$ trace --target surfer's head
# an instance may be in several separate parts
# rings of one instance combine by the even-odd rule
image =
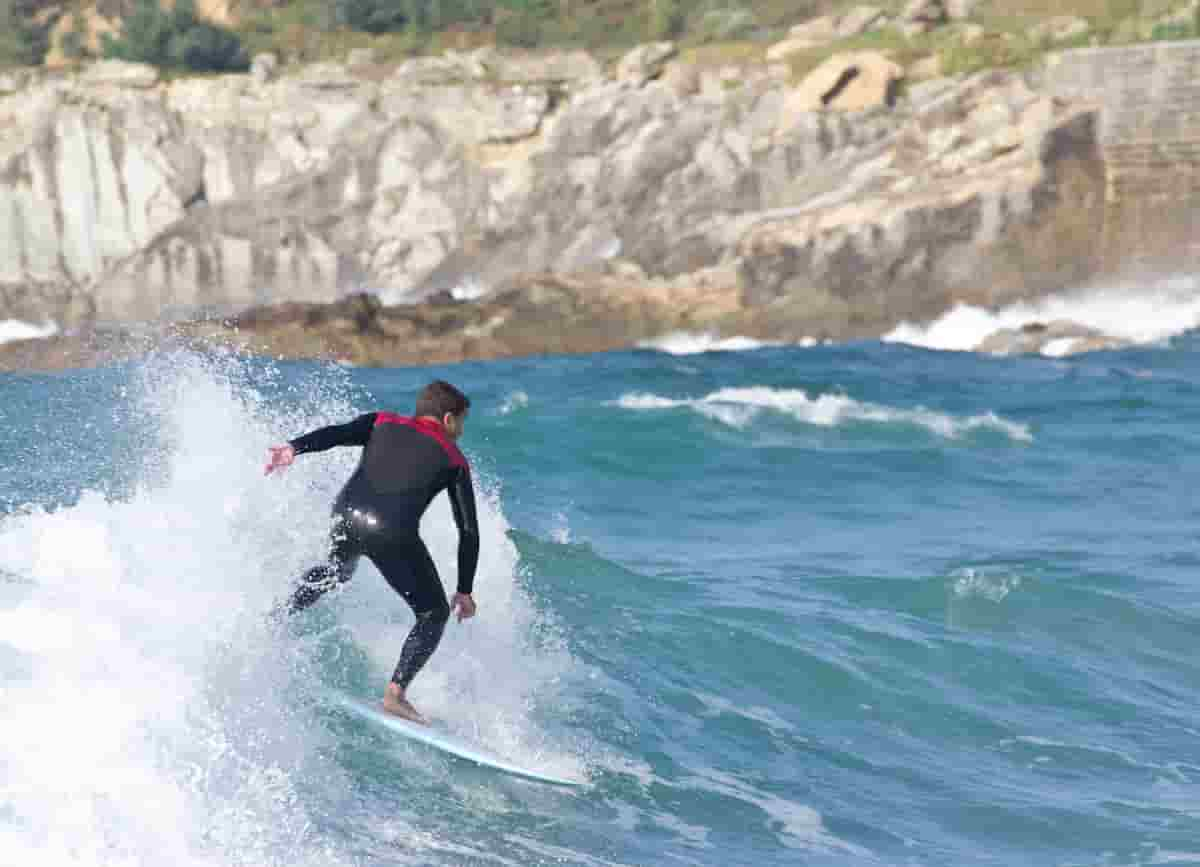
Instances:
[[[419,417],[428,417],[438,420],[451,438],[456,439],[462,434],[470,401],[459,389],[444,380],[434,380],[424,387],[417,397],[415,415]]]

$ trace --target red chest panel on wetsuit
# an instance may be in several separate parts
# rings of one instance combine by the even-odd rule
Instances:
[[[414,418],[387,412],[378,412],[376,416],[375,429],[378,430],[381,425],[397,425],[408,428],[431,438],[438,443],[447,456],[451,466],[469,468],[465,457],[454,443],[446,434],[443,427],[438,423],[422,418]]]

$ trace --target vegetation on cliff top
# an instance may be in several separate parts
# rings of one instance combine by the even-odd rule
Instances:
[[[249,62],[239,37],[229,30],[199,19],[196,14],[194,0],[175,0],[172,8],[164,9],[154,0],[137,0],[133,13],[126,18],[119,37],[106,34],[103,39],[105,57],[150,64],[161,67],[207,72],[247,70]]]
[[[246,68],[248,56],[271,50],[290,62],[343,58],[354,48],[370,47],[380,63],[394,62],[409,56],[495,43],[526,48],[578,46],[609,59],[636,43],[667,38],[679,42],[690,59],[717,63],[763,59],[768,45],[787,36],[787,28],[818,16],[841,14],[864,0],[241,0],[232,4],[201,0],[0,0],[0,65],[40,63],[49,48],[60,60],[100,55],[147,62],[169,69],[211,71]],[[1024,65],[1051,47],[1194,37],[1200,30],[1194,17],[1186,12],[1188,0],[944,0],[970,6],[968,21],[986,36],[966,42],[960,28],[944,27],[906,36],[892,27],[800,51],[788,60],[798,75],[835,51],[860,48],[881,49],[903,64],[925,57],[938,57],[942,73],[961,73],[984,67]],[[1030,28],[1057,16],[1072,16],[1087,22],[1086,30],[1060,41],[1036,35]],[[124,28],[115,36],[81,33],[79,26],[100,12]],[[865,0],[895,17],[908,4],[907,0]],[[212,10],[219,5],[225,23],[214,20]]]

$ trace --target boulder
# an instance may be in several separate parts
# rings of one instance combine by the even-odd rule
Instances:
[[[836,19],[830,16],[822,16],[794,26],[789,30],[789,39],[805,40],[814,45],[819,45],[834,41],[838,38],[838,28]]]
[[[902,32],[909,37],[927,32],[946,23],[949,17],[943,0],[909,0],[899,18]]]
[[[907,78],[911,81],[919,81],[937,78],[943,76],[943,66],[941,56],[936,54],[921,58],[907,68]]]
[[[659,76],[668,62],[678,53],[675,43],[666,41],[641,45],[628,52],[620,61],[617,68],[617,80],[624,82],[629,82],[639,86]]]
[[[685,98],[698,94],[702,88],[702,81],[699,69],[693,64],[676,61],[669,64],[663,76],[663,81],[678,97]]]
[[[950,19],[956,21],[962,21],[968,19],[973,13],[975,8],[978,4],[979,0],[945,0],[946,11]]]
[[[152,65],[116,60],[103,60],[92,64],[85,68],[80,78],[82,84],[93,86],[121,87],[136,89],[147,89],[156,86],[160,79],[159,71]]]
[[[805,38],[789,38],[773,44],[767,49],[766,56],[767,61],[772,63],[785,62],[793,55],[808,51],[823,44],[814,42]]]
[[[964,45],[972,45],[981,41],[986,36],[986,31],[984,27],[976,24],[968,24],[961,30],[961,40]]]
[[[1029,30],[1029,37],[1037,42],[1058,43],[1082,36],[1089,32],[1090,26],[1085,19],[1074,16],[1057,16],[1040,22]]]
[[[979,105],[970,112],[966,119],[966,127],[969,134],[974,138],[982,138],[993,134],[1002,128],[1012,125],[1016,119],[1014,112],[1007,102],[1001,99],[987,101]]]
[[[827,60],[806,76],[788,97],[785,104],[787,112],[823,110],[858,111],[877,107],[894,105],[899,83],[904,79],[904,71],[900,66],[877,52],[855,52],[835,55]]]
[[[838,39],[852,38],[874,30],[886,19],[884,10],[875,6],[856,6],[838,18],[836,27]]]
[[[475,51],[473,56],[482,63],[489,77],[507,83],[527,83],[552,82],[580,86],[601,80],[604,75],[603,67],[592,55],[582,49],[568,50],[556,50],[534,54],[505,55],[488,46]]]
[[[278,56],[272,52],[263,52],[255,55],[251,61],[250,74],[252,81],[258,85],[264,85],[274,78],[279,66]]]
[[[489,68],[482,61],[479,55],[463,55],[448,51],[445,55],[413,58],[402,63],[391,76],[394,80],[411,84],[450,84],[484,78],[489,74]]]
[[[298,75],[291,79],[302,87],[313,90],[326,91],[351,90],[360,86],[362,81],[350,74],[347,68],[344,64],[328,62],[308,64],[304,66]]]
[[[1033,322],[1014,329],[1001,329],[991,334],[981,342],[975,351],[996,355],[1039,354],[1055,357],[1069,356],[1091,351],[1120,349],[1131,345],[1129,341],[1106,334],[1096,329],[1068,320],[1054,320],[1048,323]]]
[[[0,71],[0,96],[15,93],[23,89],[29,80],[29,76],[25,71],[18,69],[8,70]]]

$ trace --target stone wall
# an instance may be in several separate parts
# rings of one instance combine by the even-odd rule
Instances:
[[[1092,102],[1100,108],[1099,138],[1106,171],[1106,201],[1102,256],[1105,271],[1187,266],[1200,252],[1200,41],[1193,40],[1108,48],[1084,48],[1053,55],[1047,66],[1044,85],[1049,92],[1062,99]]]

